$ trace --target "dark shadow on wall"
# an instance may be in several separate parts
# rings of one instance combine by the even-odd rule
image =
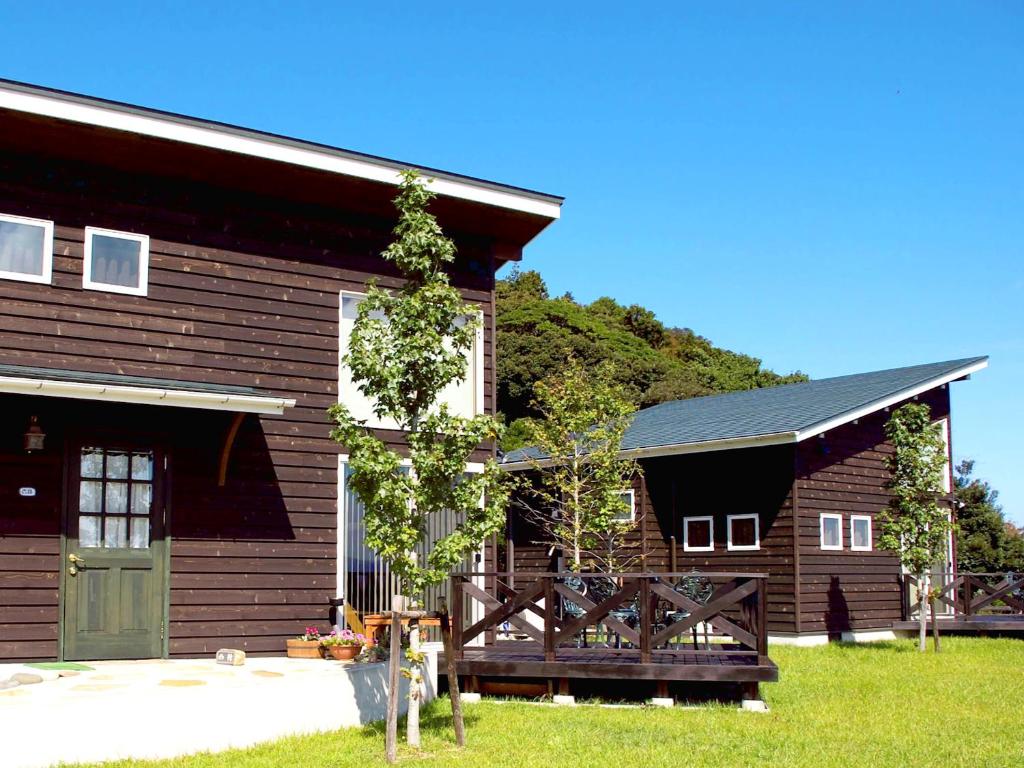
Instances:
[[[848,603],[843,593],[839,576],[831,576],[827,595],[828,605],[825,617],[826,626],[830,639],[841,639],[842,632],[851,630],[850,617]]]

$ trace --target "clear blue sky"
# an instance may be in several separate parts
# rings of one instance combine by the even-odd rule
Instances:
[[[1017,3],[674,3],[661,5],[581,3],[430,4],[398,3],[182,3],[3,3],[0,7],[0,76],[269,130],[566,195],[563,218],[528,249],[523,267],[540,269],[554,292],[570,291],[583,302],[604,295],[650,307],[668,324],[691,327],[720,345],[758,356],[777,371],[800,369],[816,377],[990,353],[990,368],[953,387],[955,456],[977,458],[977,472],[995,484],[1011,517],[1024,524],[1024,409],[1019,391],[1024,375],[1024,5]]]

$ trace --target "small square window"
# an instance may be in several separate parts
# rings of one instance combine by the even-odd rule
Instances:
[[[49,221],[0,214],[0,277],[8,279],[49,284],[52,276],[53,223]]]
[[[634,491],[631,489],[621,491],[619,497],[621,504],[613,516],[613,520],[620,522],[633,522],[635,519],[635,502]]]
[[[851,550],[858,551],[872,551],[872,517],[865,515],[851,516]]]
[[[842,516],[838,514],[824,513],[820,515],[820,547],[824,550],[842,550],[843,546],[842,539]]]
[[[744,514],[740,515],[730,515],[727,519],[727,549],[732,550],[756,550],[760,549],[759,530],[759,519],[757,514]]]
[[[710,515],[702,517],[688,517],[683,519],[683,541],[684,551],[697,552],[714,551],[713,519]]]
[[[149,236],[87,227],[85,231],[85,249],[83,288],[133,295],[147,295],[148,284]]]

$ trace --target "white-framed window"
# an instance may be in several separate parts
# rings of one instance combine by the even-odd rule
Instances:
[[[53,221],[0,214],[0,278],[29,282],[49,284],[52,278],[53,241]]]
[[[618,522],[631,522],[635,521],[635,493],[633,489],[626,489],[620,492],[619,497],[621,504],[612,519]]]
[[[466,351],[467,365],[466,376],[461,381],[453,382],[440,393],[439,400],[447,404],[452,413],[459,416],[470,417],[484,413],[484,347],[482,324],[477,330],[474,341],[470,349]],[[348,367],[339,362],[339,401],[345,405],[356,419],[364,420],[369,427],[385,429],[397,429],[397,424],[390,418],[378,418],[373,411],[373,403],[356,386],[351,377]],[[358,312],[358,306],[365,298],[365,294],[343,291],[340,296],[339,345],[339,356],[345,356],[349,350],[349,341]]]
[[[756,550],[760,549],[759,524],[759,516],[755,514],[739,514],[727,516],[727,550]]]
[[[712,516],[683,517],[683,545],[684,551],[693,552],[709,552],[714,550],[714,528]]]
[[[149,236],[87,226],[85,233],[83,288],[132,295],[146,296],[148,290]]]
[[[850,520],[850,547],[852,551],[871,551],[873,547],[872,542],[872,518],[868,515],[851,515]]]
[[[949,418],[942,418],[935,423],[939,426],[944,448],[945,462],[942,479],[944,492],[948,494],[952,489],[950,466],[950,449]]]
[[[820,548],[823,550],[843,550],[842,522],[842,515],[834,513],[820,513]]]

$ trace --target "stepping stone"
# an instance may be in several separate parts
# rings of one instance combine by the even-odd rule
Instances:
[[[252,673],[253,675],[266,678],[279,678],[285,675],[282,673],[264,670],[253,670]]]
[[[205,685],[207,681],[199,680],[194,680],[184,679],[180,680],[171,679],[167,680],[162,680],[160,683],[161,686],[172,687],[189,687]]]
[[[77,676],[81,673],[76,670],[66,669],[68,670],[59,670],[59,676],[62,678],[67,678]]]
[[[19,687],[20,683],[12,679],[6,679],[4,680],[0,680],[0,690],[7,690]]]
[[[37,674],[24,672],[15,673],[10,679],[21,685],[26,685],[37,684],[43,682],[43,677]]]

